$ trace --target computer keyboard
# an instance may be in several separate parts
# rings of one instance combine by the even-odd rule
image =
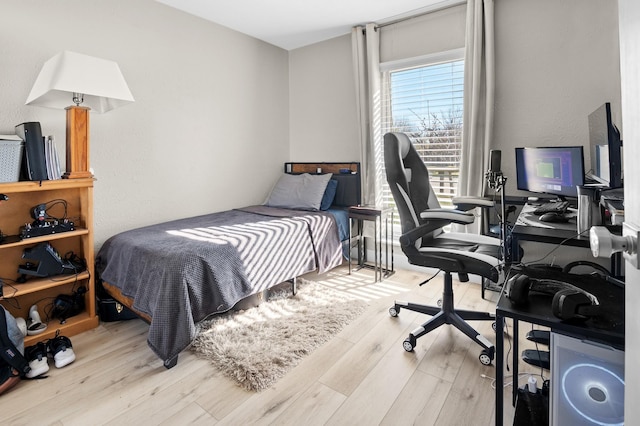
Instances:
[[[541,215],[547,213],[565,213],[568,208],[569,208],[570,204],[568,201],[556,201],[547,203],[541,205],[536,208],[533,213],[536,215]]]

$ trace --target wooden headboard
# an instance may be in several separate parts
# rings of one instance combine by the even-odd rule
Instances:
[[[342,207],[347,207],[361,204],[361,187],[360,162],[286,162],[284,165],[284,172],[290,174],[300,174],[304,173],[315,174],[320,174],[333,173],[332,179],[339,181],[333,206]]]

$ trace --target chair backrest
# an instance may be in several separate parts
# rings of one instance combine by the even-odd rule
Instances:
[[[387,181],[397,207],[401,222],[402,232],[405,233],[421,224],[419,214],[427,209],[440,208],[440,205],[430,184],[428,171],[423,161],[418,154],[406,133],[386,133],[384,137],[384,158]]]

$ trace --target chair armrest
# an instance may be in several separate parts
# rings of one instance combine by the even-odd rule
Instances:
[[[468,211],[473,209],[477,207],[487,208],[495,206],[495,202],[488,198],[472,196],[460,196],[452,198],[452,202],[456,207],[458,209],[464,211]]]
[[[420,218],[424,220],[442,220],[450,223],[453,222],[461,224],[470,224],[474,222],[475,218],[473,214],[465,211],[450,209],[444,209],[431,209],[424,211],[420,213]]]
[[[418,239],[425,235],[430,233],[442,226],[441,224],[425,223],[401,235],[399,239],[401,246],[408,247],[412,247]]]
[[[400,236],[399,242],[404,246],[412,246],[418,239],[443,227],[451,223],[468,224],[473,223],[475,218],[473,214],[457,210],[440,208],[442,209],[430,209],[425,211],[420,214],[421,219],[425,220],[426,222]]]

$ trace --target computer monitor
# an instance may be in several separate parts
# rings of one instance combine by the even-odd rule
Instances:
[[[517,189],[537,193],[554,195],[561,199],[568,197],[577,197],[577,186],[584,186],[584,155],[582,146],[569,146],[565,147],[538,147],[516,148],[516,161]]]
[[[622,144],[619,131],[613,123],[611,116],[611,108],[610,103],[606,103],[588,116],[590,147],[590,158],[591,170],[589,170],[587,176],[591,178],[598,183],[602,184],[610,188],[618,188],[623,186],[622,177]]]

